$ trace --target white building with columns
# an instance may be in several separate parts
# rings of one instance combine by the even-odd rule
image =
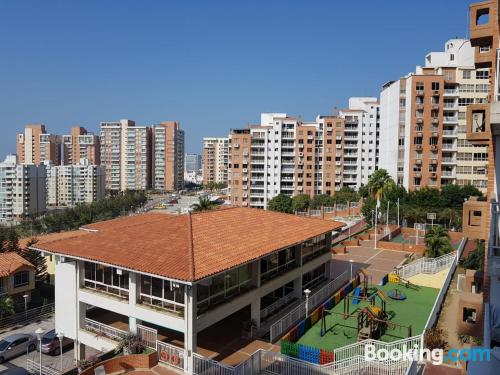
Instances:
[[[331,264],[331,232],[343,226],[340,223],[249,208],[228,208],[176,216],[151,214],[116,219],[85,226],[60,240],[40,239],[34,248],[45,254],[54,255],[56,260],[55,285],[55,329],[75,341],[75,354],[83,358],[85,345],[103,351],[114,349],[121,337],[129,333],[150,332],[155,343],[161,338],[161,345],[167,345],[170,351],[177,349],[182,357],[181,368],[192,374],[193,353],[209,349],[214,341],[228,342],[241,337],[246,323],[250,322],[259,329],[279,318],[279,311],[290,308],[299,302],[306,288],[314,292],[332,279]]]

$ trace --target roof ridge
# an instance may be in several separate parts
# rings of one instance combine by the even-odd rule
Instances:
[[[188,262],[190,275],[192,280],[195,280],[195,262],[194,253],[193,236],[192,221],[191,216],[191,212],[188,211],[187,217],[188,223],[188,249],[189,253],[188,255],[189,257]]]

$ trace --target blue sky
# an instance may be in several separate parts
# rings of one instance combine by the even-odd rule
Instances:
[[[459,0],[317,1],[128,1],[24,1],[0,1],[0,157],[15,150],[15,135],[28,123],[44,123],[51,133],[67,133],[71,125],[79,124],[97,133],[101,122],[129,118],[142,125],[168,120],[179,120],[186,133],[186,150],[199,153],[203,136],[226,136],[230,129],[257,122],[261,112],[270,111],[300,114],[303,119],[313,119],[316,114],[329,114],[334,106],[345,107],[349,96],[378,96],[382,84],[407,73],[423,62],[424,55],[429,51],[442,49],[447,38],[467,36],[468,1]]]

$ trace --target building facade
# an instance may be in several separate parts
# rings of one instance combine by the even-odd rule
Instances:
[[[58,166],[55,166],[46,161],[46,186],[47,196],[46,203],[48,207],[72,207],[79,204],[90,203],[105,197],[105,167],[98,165],[93,165],[86,159],[81,159],[79,164]]]
[[[16,164],[16,155],[8,155],[4,162],[0,163],[0,222],[7,223],[18,221],[26,216],[36,216],[46,212],[46,188],[45,184],[46,178],[45,169],[45,165],[23,164]]]
[[[85,128],[78,126],[71,128],[71,134],[62,136],[63,152],[63,164],[68,165],[75,164],[79,164],[81,159],[84,159],[88,160],[90,164],[96,165],[100,165],[100,139],[98,136],[88,132]]]
[[[202,169],[202,156],[199,154],[185,154],[185,172],[196,172]]]
[[[106,189],[113,191],[138,190],[145,190],[151,188],[151,128],[144,126],[136,126],[134,121],[124,119],[117,122],[105,122],[101,123],[101,163],[105,168],[106,184]]]
[[[237,318],[238,322],[254,320],[257,329],[271,318],[269,311],[275,312],[291,307],[307,288],[313,292],[332,279],[331,264],[331,232],[340,227],[339,223],[318,219],[304,218],[268,211],[239,208],[232,208],[199,213],[174,216],[158,214],[148,214],[89,225],[65,239],[45,242],[42,237],[34,248],[45,254],[53,254],[56,260],[56,312],[55,329],[76,341],[76,355],[83,356],[83,344],[102,351],[114,349],[124,334],[135,333],[143,327],[154,327],[165,337],[164,342],[170,342],[186,353],[186,373],[192,373],[193,353],[205,344],[199,333],[206,332],[222,322]],[[228,235],[218,240],[211,236],[222,226],[229,228]],[[147,244],[136,233],[146,229],[151,235]],[[127,256],[123,252],[122,241],[127,242]],[[241,331],[235,330],[232,334],[239,338]],[[120,324],[120,329],[115,328],[114,321]]]
[[[484,147],[476,147],[466,140],[466,113],[468,105],[484,103],[487,99],[489,90],[488,73],[485,69],[474,67],[474,50],[467,39],[452,39],[446,43],[444,52],[432,52],[425,57],[425,67],[417,67],[416,72],[384,85],[381,95],[381,130],[380,141],[383,146],[380,151],[380,168],[386,169],[397,183],[410,190],[415,190],[426,186],[439,188],[447,184],[472,184],[485,192],[487,183],[486,171],[488,150]]]
[[[17,135],[16,142],[16,147],[17,163],[22,164],[28,164],[41,165],[45,160],[49,160],[55,165],[61,164],[61,137],[47,133],[46,130],[45,125],[39,124],[33,124],[31,125],[26,125],[24,132]]]
[[[153,189],[163,191],[176,191],[182,189],[184,180],[184,132],[180,127],[180,123],[173,121],[167,121],[154,126],[152,130],[152,148],[153,152],[152,159],[152,179]]]
[[[210,183],[228,183],[229,146],[229,138],[207,137],[203,139],[203,184],[206,185]]]

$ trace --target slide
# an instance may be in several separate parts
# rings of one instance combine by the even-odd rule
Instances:
[[[355,305],[359,303],[359,299],[361,291],[361,288],[360,287],[356,287],[354,294],[353,303]]]
[[[401,278],[400,277],[399,284],[405,286],[406,288],[410,288],[415,290],[419,290],[420,288],[420,287],[412,283],[409,280]]]
[[[377,293],[379,297],[382,301],[387,302],[387,298],[385,294],[382,290],[378,290]]]

